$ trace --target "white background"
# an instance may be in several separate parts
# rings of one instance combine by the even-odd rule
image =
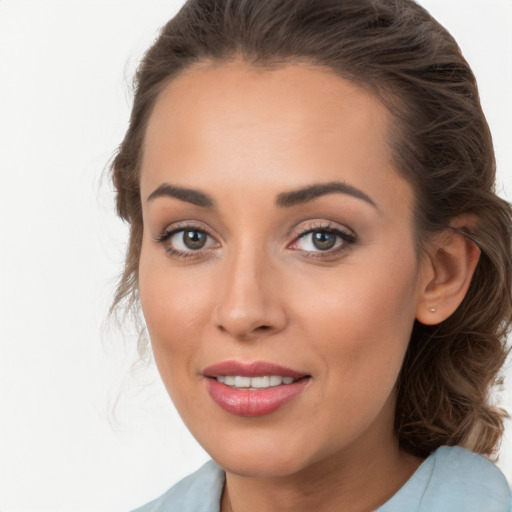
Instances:
[[[131,0],[111,1],[0,0],[0,510],[4,512],[25,511],[127,511],[164,492],[172,483],[200,465],[207,456],[190,437],[174,411],[153,369],[131,375],[129,369],[136,357],[133,335],[105,329],[105,319],[115,279],[122,266],[126,229],[114,216],[111,184],[102,175],[127,126],[131,96],[129,84],[138,59],[156,35],[157,29],[177,11],[182,1]],[[479,80],[483,105],[494,134],[502,194],[512,200],[512,146],[510,142],[512,111],[512,0],[425,0],[421,2],[455,35]],[[500,466],[512,482],[512,425],[502,448]],[[512,412],[512,389],[502,394],[501,401]]]

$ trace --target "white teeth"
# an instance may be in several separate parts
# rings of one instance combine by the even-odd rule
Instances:
[[[251,378],[251,387],[256,388],[265,388],[269,387],[270,383],[270,377],[268,376],[264,376],[260,377],[255,377]]]
[[[291,377],[284,377],[272,375],[268,376],[248,377],[244,376],[218,375],[216,380],[228,386],[239,388],[244,388],[265,389],[265,388],[278,386],[283,384],[287,385],[292,383],[296,380]]]
[[[270,375],[269,382],[270,380],[269,385],[272,386],[276,386],[281,384],[283,380],[283,378],[278,376],[273,376],[275,375],[271,376]]]
[[[235,376],[235,387],[239,387],[237,388],[244,387],[251,387],[251,378],[249,377],[239,376]]]

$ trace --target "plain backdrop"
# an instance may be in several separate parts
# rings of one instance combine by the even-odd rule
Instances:
[[[105,318],[117,275],[121,269],[127,228],[115,217],[111,184],[102,175],[127,126],[131,97],[130,80],[141,54],[156,36],[157,31],[178,9],[183,1],[130,0],[112,1],[0,0],[0,487],[0,511],[125,512],[160,494],[177,480],[200,465],[207,457],[182,425],[153,369],[129,373],[136,356],[134,332],[106,328]],[[500,190],[505,197],[512,198],[512,146],[510,142],[512,111],[512,4],[511,0],[425,0],[421,1],[455,36],[479,79],[483,106],[493,131],[497,153]],[[512,428],[509,424],[499,464],[512,482]],[[512,380],[509,369],[509,389],[500,396],[501,403],[512,411]]]

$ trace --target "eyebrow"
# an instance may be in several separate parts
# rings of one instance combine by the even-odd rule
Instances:
[[[339,193],[348,195],[364,201],[378,209],[376,203],[363,191],[343,182],[333,181],[333,182],[314,184],[310,186],[289,192],[282,193],[277,196],[276,203],[277,206],[287,208],[306,203],[322,196],[333,193]]]
[[[299,189],[293,191],[280,193],[276,199],[276,205],[279,207],[287,208],[303,204],[325,195],[335,193],[339,193],[348,195],[364,201],[378,209],[376,203],[364,192],[348,184],[337,181],[315,184]],[[152,192],[148,197],[147,202],[151,201],[159,197],[172,197],[195,205],[200,207],[209,208],[215,207],[215,201],[207,194],[199,190],[172,185],[168,183],[163,183]]]
[[[195,189],[186,188],[166,183],[163,183],[150,194],[147,199],[148,202],[160,197],[170,197],[202,207],[207,208],[211,208],[215,206],[215,203],[211,197],[205,193]]]

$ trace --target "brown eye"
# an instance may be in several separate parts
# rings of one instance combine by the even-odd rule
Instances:
[[[183,244],[190,250],[198,250],[203,248],[206,244],[207,240],[207,236],[205,233],[195,230],[183,230],[182,240]]]
[[[194,226],[186,226],[168,230],[156,237],[156,241],[163,246],[166,252],[173,256],[180,257],[184,257],[196,255],[201,255],[202,251],[219,247],[218,242],[210,235],[206,232]]]
[[[336,242],[336,235],[332,233],[322,231],[312,232],[312,245],[319,250],[327,250],[331,249],[335,246]]]
[[[318,226],[307,229],[301,233],[289,247],[291,249],[300,251],[305,254],[310,253],[311,256],[315,255],[319,257],[325,252],[325,256],[334,255],[347,249],[356,242],[356,236],[351,232],[346,231],[336,226],[330,226],[322,227]]]
[[[346,245],[348,241],[342,232],[338,233],[329,230],[312,230],[300,236],[294,245],[298,249],[307,252],[325,252]]]

